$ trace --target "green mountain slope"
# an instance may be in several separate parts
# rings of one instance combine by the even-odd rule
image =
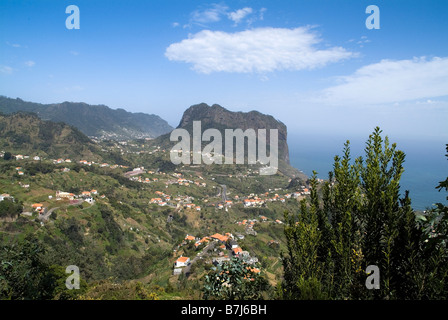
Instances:
[[[200,168],[174,166],[169,159],[169,149],[153,143],[169,142],[169,135],[149,141],[145,139],[125,142],[109,141],[94,142],[73,126],[41,120],[37,115],[23,112],[0,116],[0,151],[26,155],[31,158],[21,160],[0,158],[0,194],[5,197],[13,197],[18,204],[23,205],[22,214],[0,211],[0,252],[10,244],[22,243],[23,239],[32,238],[38,247],[46,249],[41,258],[51,263],[51,268],[64,271],[67,265],[76,265],[81,271],[81,276],[88,284],[88,290],[84,298],[114,298],[129,295],[134,296],[132,283],[140,285],[164,299],[200,299],[204,276],[212,267],[214,258],[232,254],[227,248],[206,249],[208,244],[203,243],[196,247],[194,241],[186,240],[187,235],[200,239],[216,234],[232,233],[239,246],[249,254],[248,258],[258,260],[271,284],[275,287],[282,273],[279,253],[283,246],[283,226],[281,222],[285,210],[294,211],[298,206],[298,202],[304,195],[292,195],[303,190],[299,187],[286,188],[291,181],[286,174],[260,176],[247,166],[217,165]],[[174,275],[173,264],[181,256],[190,257],[193,262],[188,274]],[[229,128],[227,122],[204,121],[204,127]],[[267,129],[279,125],[266,116]],[[258,126],[263,124],[263,115],[254,114]],[[75,161],[56,163],[51,159],[70,158]],[[82,158],[92,164],[82,164],[76,161]],[[34,208],[35,204],[42,204],[43,212]],[[39,155],[43,160],[34,162],[33,155]],[[192,123],[183,118],[185,129]],[[10,297],[2,292],[0,286],[0,297]],[[249,206],[243,201],[257,201]],[[196,116],[189,119],[202,119],[200,113]],[[61,196],[61,192],[72,197]]]
[[[56,158],[65,157],[63,158],[78,159],[83,157],[101,160],[100,148],[96,145],[86,136],[76,128],[63,123],[57,123],[50,121],[43,121],[36,114],[19,112],[9,115],[0,115],[0,148],[11,153],[24,155]]]
[[[24,101],[18,98],[14,100],[0,95],[0,112],[8,114],[20,111],[32,112],[37,114],[42,119],[66,123],[75,126],[85,134],[89,136],[108,138],[124,139],[145,138],[154,138],[160,135],[171,131],[172,127],[164,120],[158,116],[153,114],[135,113],[128,112],[122,109],[115,110],[103,105],[91,105],[84,103],[65,102],[56,104],[42,104]]]

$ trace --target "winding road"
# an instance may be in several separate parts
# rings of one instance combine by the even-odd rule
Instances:
[[[43,221],[47,221],[48,219],[54,211],[60,208],[61,207],[57,207],[53,208],[47,211],[43,214],[38,216],[39,220]]]
[[[189,264],[184,268],[183,269],[184,274],[188,277],[190,273],[190,270],[193,264],[204,255],[207,254],[208,251],[213,249],[215,247],[216,243],[215,241],[212,241],[195,257],[191,260]]]

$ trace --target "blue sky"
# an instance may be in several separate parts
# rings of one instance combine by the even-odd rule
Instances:
[[[290,132],[301,135],[313,132],[347,137],[360,136],[367,137],[378,124],[388,136],[448,142],[448,1],[355,0],[257,1],[200,1],[196,0],[132,1],[57,0],[37,1],[1,0],[0,5],[0,95],[43,103],[78,101],[134,111],[158,114],[173,126],[177,126],[184,110],[191,105],[203,102],[210,104],[217,103],[233,111],[257,110],[272,115],[286,124]],[[380,30],[370,30],[365,27],[366,7],[373,4],[380,8]],[[67,5],[77,5],[80,10],[80,30],[70,30],[65,27]]]

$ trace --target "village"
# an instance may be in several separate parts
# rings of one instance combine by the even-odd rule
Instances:
[[[24,161],[47,161],[56,166],[55,172],[66,174],[70,172],[73,165],[102,168],[100,170],[115,170],[130,181],[143,184],[149,187],[151,191],[147,194],[148,200],[148,206],[166,207],[172,209],[176,213],[182,212],[187,215],[197,212],[202,212],[205,208],[219,214],[221,210],[226,212],[233,208],[237,210],[256,208],[268,208],[274,204],[280,205],[293,200],[299,201],[310,194],[309,186],[304,185],[300,186],[294,191],[282,188],[273,188],[261,194],[254,193],[238,194],[234,191],[228,191],[224,185],[220,185],[214,178],[204,176],[198,172],[194,175],[188,169],[184,172],[163,172],[156,168],[148,169],[143,166],[132,167],[121,165],[82,159],[77,161],[62,158],[54,159],[44,159],[39,156],[14,155],[17,162]],[[245,235],[241,232],[229,233],[216,233],[200,237],[187,234],[184,240],[174,248],[173,276],[183,273],[188,276],[193,265],[198,261],[202,260],[207,264],[218,265],[235,257],[242,260],[249,265],[255,265],[259,259],[248,251],[241,248],[238,242],[248,236],[257,236],[257,232],[254,227],[259,223],[284,224],[280,219],[270,219],[262,214],[258,218],[244,219],[233,222],[239,226],[243,226]],[[88,188],[77,193],[64,190],[54,190],[39,202],[32,203],[24,202],[24,209],[21,215],[32,216],[35,212],[41,225],[46,222],[53,211],[62,207],[78,206],[84,203],[93,206],[99,200],[109,201],[102,190],[93,184]],[[29,182],[25,182],[26,170],[19,165],[15,169],[21,188],[32,189]],[[184,256],[181,249],[188,244],[193,244],[195,256]],[[249,168],[245,174],[240,174],[240,177],[256,176],[258,172]],[[7,198],[14,199],[13,195],[1,194],[0,201]],[[193,196],[203,189],[204,197]],[[156,147],[153,153],[166,151]],[[226,178],[236,178],[235,174],[228,174]],[[258,268],[253,267],[256,272],[261,272]],[[190,194],[189,188],[196,190]],[[213,194],[206,195],[207,191]],[[176,190],[176,193],[170,191]]]
[[[246,208],[261,207],[266,207],[269,203],[276,202],[284,203],[288,199],[295,199],[300,200],[310,193],[309,188],[305,186],[301,186],[299,191],[285,193],[281,194],[282,189],[278,188],[264,193],[260,195],[252,193],[245,195],[233,195],[229,201],[226,196],[224,201],[216,201],[212,204],[208,199],[203,199],[203,205],[213,206],[218,210],[228,210],[233,206],[239,204]],[[124,176],[130,180],[145,184],[149,184],[157,182],[164,182],[166,187],[169,185],[177,185],[186,187],[195,186],[204,188],[208,186],[204,179],[200,174],[196,179],[184,178],[182,173],[177,172],[170,174],[154,169],[148,170],[141,166],[125,172]],[[156,204],[159,206],[167,206],[181,210],[183,209],[201,211],[203,206],[193,203],[195,198],[186,194],[173,196],[161,191],[154,191],[154,197],[150,199],[149,204]],[[77,205],[84,201],[93,204],[99,193],[96,189],[82,191],[79,195],[61,190],[57,190],[54,195],[48,195],[48,199],[63,200],[68,200],[70,205]],[[104,163],[99,163],[82,159],[76,162],[81,165],[112,169],[129,169],[129,167],[123,165]],[[63,165],[72,163],[71,159],[49,159],[50,162],[56,165],[62,165],[63,167],[59,169],[62,173],[69,172],[71,169]],[[24,160],[31,159],[35,161],[43,161],[42,157],[36,156],[32,157],[20,154],[14,156],[16,160]],[[33,210],[43,215],[46,207],[41,203],[29,204]],[[19,166],[15,168],[18,176],[23,176],[25,173],[23,168]],[[30,185],[19,181],[19,184],[24,188],[30,188]],[[0,197],[0,202],[4,199],[12,196],[5,194]],[[98,197],[104,199],[106,195],[102,194]],[[161,148],[156,148],[154,152],[158,152]],[[126,143],[122,142],[120,144],[124,145]],[[252,174],[249,170],[247,174]],[[229,178],[233,177],[230,173]]]
[[[201,248],[203,249],[198,251],[193,259],[182,255],[174,262],[173,275],[178,275],[184,272],[188,277],[190,268],[198,259],[204,259],[211,258],[206,262],[218,265],[230,260],[230,257],[234,256],[242,260],[249,265],[253,265],[258,262],[257,258],[253,256],[247,251],[242,250],[237,241],[237,237],[230,233],[226,233],[224,235],[216,233],[212,235],[200,238],[195,237],[187,234],[184,241],[177,247],[179,248],[193,241],[195,248]],[[255,272],[260,272],[260,269],[254,268]]]

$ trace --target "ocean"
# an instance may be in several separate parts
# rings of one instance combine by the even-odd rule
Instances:
[[[448,141],[444,142],[438,141],[399,139],[390,138],[390,142],[397,142],[397,149],[404,151],[406,155],[404,166],[404,170],[400,183],[402,195],[405,190],[409,190],[412,203],[412,207],[416,210],[424,210],[438,202],[446,204],[448,193],[444,190],[439,192],[435,187],[448,176],[448,161],[445,156],[446,152],[445,145]],[[288,133],[288,142],[290,154],[290,162],[292,166],[302,171],[310,177],[313,170],[318,172],[318,177],[322,179],[328,179],[328,172],[332,170],[334,161],[334,156],[338,155],[342,156],[343,145],[347,138],[342,138],[335,136],[326,136],[307,134]],[[368,137],[361,139],[350,139],[352,160],[360,156],[364,156],[365,143]]]

